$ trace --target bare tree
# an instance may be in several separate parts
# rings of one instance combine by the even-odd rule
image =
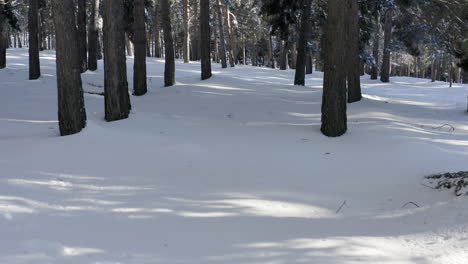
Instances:
[[[210,27],[209,22],[210,18],[209,5],[209,0],[200,0],[200,36],[201,44],[200,42],[201,58],[201,79],[204,80],[209,78],[212,76],[211,67],[211,61],[210,56],[211,52],[210,41],[211,43],[210,34]]]
[[[134,20],[133,25],[134,29],[133,34],[133,38],[135,54],[134,59],[133,95],[144,95],[147,91],[147,81],[146,58],[146,53],[147,41],[146,37],[145,16],[145,0],[134,0],[133,14]]]
[[[170,17],[170,5],[169,0],[161,0],[161,16],[163,27],[164,38],[165,52],[165,62],[164,83],[165,87],[175,85],[175,61],[173,40],[172,33],[172,29]]]

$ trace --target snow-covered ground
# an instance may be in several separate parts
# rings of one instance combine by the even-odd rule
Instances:
[[[439,172],[468,170],[468,116],[466,110],[468,87],[411,78],[393,78],[391,83],[385,84],[363,77],[364,100],[348,107],[349,131],[340,138],[327,138],[319,133],[322,73],[307,76],[307,87],[291,86],[294,72],[242,66],[223,70],[215,63],[213,79],[199,81],[199,63],[176,64],[177,86],[162,88],[163,60],[148,59],[149,93],[142,97],[131,97],[133,110],[129,119],[108,123],[104,121],[103,96],[85,94],[88,125],[82,133],[66,137],[58,137],[54,53],[41,52],[42,77],[35,81],[28,81],[27,50],[8,50],[8,68],[0,72],[0,264],[125,263],[256,264],[339,263],[418,263],[463,264],[468,260],[468,201],[466,197],[455,198],[451,191],[436,191],[421,185],[422,176]],[[83,73],[83,88],[89,92],[102,92],[103,76],[102,63],[99,71]],[[130,88],[132,77],[132,58],[128,62]]]

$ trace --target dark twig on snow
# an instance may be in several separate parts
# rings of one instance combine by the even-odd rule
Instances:
[[[104,96],[104,93],[102,92],[98,92],[84,91],[84,93],[89,94],[95,95]]]
[[[444,124],[442,125],[437,127],[433,127],[434,131],[435,129],[440,130],[441,130],[445,127],[448,127],[449,128],[449,132],[451,132],[455,131],[455,127],[451,126],[453,125],[448,124]]]
[[[420,206],[417,204],[411,201],[406,203],[400,208],[403,208],[408,205],[411,204],[419,208]]]
[[[344,206],[345,204],[346,206],[346,200],[344,200],[344,201],[338,209],[337,208],[336,214],[338,214]]]

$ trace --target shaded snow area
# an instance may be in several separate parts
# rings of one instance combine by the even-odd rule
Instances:
[[[176,63],[177,86],[162,88],[164,60],[148,58],[148,95],[132,98],[132,112],[129,119],[108,123],[104,121],[104,97],[93,94],[85,94],[88,122],[85,131],[72,136],[58,137],[55,58],[52,52],[41,52],[42,78],[28,82],[27,50],[8,50],[8,68],[0,71],[0,264],[123,263],[134,264],[265,264],[418,263],[463,264],[468,260],[468,200],[467,196],[455,197],[452,191],[431,189],[422,185],[424,176],[436,173],[468,170],[468,116],[466,112],[467,85],[450,88],[444,83],[412,78],[393,78],[389,85],[362,77],[364,99],[348,107],[348,132],[340,138],[327,138],[320,133],[320,118],[322,73],[307,75],[307,87],[291,86],[294,72],[242,66],[221,70],[220,65],[213,65],[214,75],[210,80],[200,81],[199,63]],[[103,71],[100,63],[100,71],[83,73],[83,87],[86,92],[102,92]],[[131,87],[133,60],[128,58],[128,77]]]

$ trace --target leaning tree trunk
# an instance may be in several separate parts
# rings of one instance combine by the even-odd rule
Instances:
[[[161,27],[160,22],[160,14],[161,16],[159,1],[161,0],[154,0],[154,10],[153,17],[154,37],[153,35],[154,41],[154,57],[160,58],[161,56],[160,34]]]
[[[60,132],[61,136],[74,134],[80,132],[86,125],[86,116],[80,72],[80,68],[77,62],[80,60],[78,46],[72,44],[78,41],[75,21],[74,6],[74,1],[53,0],[54,23],[56,35],[56,65],[57,77],[58,99],[58,115]]]
[[[222,68],[227,68],[226,49],[223,21],[221,8],[220,4],[220,0],[216,0],[216,4],[218,23],[218,28],[220,39],[220,46],[221,60]]]
[[[138,96],[143,95],[147,92],[147,82],[146,59],[146,55],[147,41],[146,37],[145,16],[145,0],[134,0],[133,14],[134,20],[133,24],[134,28],[133,34],[134,46],[135,53],[134,58],[133,93]]]
[[[7,39],[7,33],[6,22],[7,24],[5,13],[5,2],[4,0],[0,0],[0,69],[2,69],[6,67],[6,59]]]
[[[347,67],[347,81],[348,103],[356,102],[361,100],[362,96],[361,92],[360,77],[360,71],[361,67],[359,55],[359,20],[359,13],[358,4],[357,0],[347,0],[346,26],[347,26],[346,33],[347,31],[347,55],[346,53],[347,59],[346,63]]]
[[[170,17],[170,7],[169,0],[161,0],[161,21],[162,19],[164,37],[165,55],[165,63],[164,82],[165,86],[171,86],[175,84],[175,65],[174,48],[173,41],[171,24]]]
[[[89,70],[93,71],[97,70],[98,50],[98,31],[99,9],[99,4],[100,0],[91,0],[91,11],[88,36],[88,66]]]
[[[384,41],[383,58],[381,70],[381,81],[384,82],[389,82],[390,80],[390,46],[392,31],[392,25],[393,9],[388,9],[386,12],[385,16],[384,35]]]
[[[38,21],[39,4],[39,0],[29,0],[28,21],[29,45],[29,80],[34,80],[39,78],[41,74],[40,70],[39,49],[39,41],[38,36],[39,30],[37,21]]]
[[[299,39],[297,49],[298,50],[297,55],[296,67],[294,85],[300,85],[305,86],[305,70],[307,55],[308,54],[307,49],[307,43],[309,38],[309,34],[310,30],[309,25],[310,25],[309,21],[311,6],[311,0],[305,0],[303,5],[302,10],[301,26],[299,34]]]
[[[128,87],[126,66],[125,45],[124,5],[124,0],[104,0],[104,13],[103,15],[104,21],[103,25],[104,43],[103,47],[104,51],[104,80],[105,102],[105,120],[110,121],[128,118],[129,112],[131,108]]]
[[[77,26],[78,32],[78,40],[77,44],[79,48],[80,63],[81,71],[81,72],[85,72],[87,69],[87,54],[86,33],[86,0],[78,0]]]
[[[328,0],[327,9],[328,16],[326,25],[324,46],[321,48],[326,48],[324,67],[324,78],[322,104],[321,131],[324,135],[331,137],[335,137],[343,135],[347,131],[346,100],[346,77],[345,54],[345,38],[346,34],[345,25],[345,16],[347,12],[346,7],[342,5],[342,0]]]
[[[184,30],[183,49],[184,63],[189,63],[190,57],[190,53],[189,55],[190,50],[190,46],[189,44],[190,40],[189,25],[189,13],[188,0],[182,0],[183,6],[183,18]]]
[[[209,22],[210,22],[209,0],[200,0],[200,38],[201,72],[201,79],[204,80],[209,78],[212,76],[210,55],[211,51],[210,44],[210,26]]]

